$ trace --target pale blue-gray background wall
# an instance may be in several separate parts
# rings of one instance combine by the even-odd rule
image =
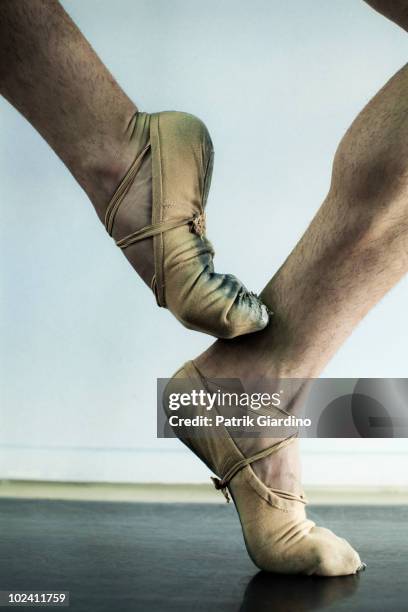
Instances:
[[[254,290],[259,290],[279,267],[304,230],[327,191],[333,154],[341,135],[364,104],[406,60],[406,35],[358,0],[270,1],[198,0],[69,0],[63,3],[115,76],[142,110],[184,109],[206,120],[216,147],[216,163],[208,213],[209,235],[216,246],[218,270],[234,272]],[[155,308],[154,299],[107,236],[86,198],[64,167],[37,134],[6,102],[0,99],[0,193],[1,305],[0,386],[1,392],[0,477],[88,480],[200,481],[208,477],[207,471],[176,442],[155,439],[155,378],[168,376],[183,362],[209,345],[207,337],[184,330],[165,310]],[[404,281],[372,311],[324,372],[327,377],[406,377],[408,283]],[[351,445],[346,441],[309,441],[305,446],[305,483],[406,483],[406,441],[373,441]]]

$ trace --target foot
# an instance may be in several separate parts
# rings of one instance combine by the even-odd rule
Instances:
[[[140,168],[137,174],[120,206],[120,213],[116,217],[112,232],[112,236],[115,241],[151,224],[152,216],[152,183],[151,154],[149,150],[144,157]],[[155,271],[154,266],[153,238],[148,238],[128,246],[123,252],[129,262],[149,288]],[[137,154],[135,150],[134,160]]]
[[[248,552],[256,564],[262,569],[287,573],[307,573],[325,576],[332,576],[352,574],[365,568],[358,554],[345,539],[338,537],[330,530],[317,526],[307,519],[301,503],[297,502],[286,510],[287,516],[279,514],[273,518],[264,501],[257,499],[250,501],[247,484],[251,478],[251,470],[262,484],[249,485],[255,489],[263,485],[273,492],[283,491],[301,498],[303,494],[299,454],[299,440],[292,443],[276,452],[254,462],[231,479],[228,485],[229,490],[236,504],[244,531]],[[236,361],[236,353],[228,344],[218,342],[211,352],[216,358],[212,360],[210,351],[193,361],[203,376],[210,379],[235,378],[245,379],[240,373],[247,375],[244,355],[239,351],[240,360]],[[236,437],[230,432],[235,444],[245,457],[251,457],[277,443],[279,439],[246,438]],[[280,368],[284,371],[282,364],[275,370],[264,363],[263,367],[267,369],[271,376],[278,377]],[[252,358],[251,365],[252,371],[256,371],[256,362]],[[292,405],[296,412],[296,400],[287,402]],[[266,546],[267,541],[274,542],[273,546]],[[252,377],[249,384],[255,384]],[[252,388],[250,392],[255,392],[256,388]]]
[[[99,216],[132,265],[143,279],[154,290],[158,304],[169,309],[183,325],[190,329],[208,333],[216,337],[232,338],[264,329],[269,322],[269,312],[258,296],[248,291],[237,278],[228,274],[219,274],[214,271],[212,246],[205,235],[205,209],[211,178],[213,154],[212,143],[206,128],[200,120],[185,113],[166,112],[157,114],[136,113],[126,156],[133,147],[134,161],[127,170],[105,207],[96,206]]]
[[[274,360],[269,357],[271,351],[267,352],[265,348],[269,343],[274,330],[270,327],[254,337],[243,337],[230,342],[218,341],[193,361],[201,373],[208,379],[220,380],[225,379],[239,379],[248,393],[259,392],[259,384],[266,380],[277,380],[285,378],[293,378],[291,372],[277,358],[278,368],[274,364]],[[269,456],[259,460],[252,465],[254,472],[266,486],[289,491],[297,495],[302,495],[301,474],[301,468],[299,454],[299,441],[282,449],[278,454]],[[235,443],[245,456],[252,456],[283,438],[233,438]],[[292,397],[287,397],[287,401],[291,404],[291,413],[296,415],[296,408],[291,401]],[[279,344],[275,342],[275,350],[279,351]],[[301,386],[304,380],[299,379]]]
[[[120,206],[120,213],[116,216],[111,236],[116,240],[151,224],[152,214],[152,185],[151,154],[150,150],[145,156],[141,166],[125,197]],[[107,167],[99,168],[97,173],[98,191],[87,189],[101,223],[105,223],[105,217],[107,206],[121,181],[140,152],[140,143],[133,138],[130,126],[128,137],[123,141],[121,157],[109,162]],[[123,251],[127,259],[142,279],[149,287],[154,273],[153,240],[147,239],[131,245]]]

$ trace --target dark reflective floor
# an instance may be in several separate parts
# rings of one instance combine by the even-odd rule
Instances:
[[[349,538],[358,549],[369,568],[359,576],[331,579],[275,576],[258,572],[246,555],[237,518],[231,505],[140,504],[85,502],[68,502],[0,499],[0,590],[24,590],[70,591],[71,611],[211,612],[231,611],[242,612],[299,612],[316,610],[372,612],[377,611],[407,612],[408,608],[408,507],[315,507],[310,510],[311,518]]]

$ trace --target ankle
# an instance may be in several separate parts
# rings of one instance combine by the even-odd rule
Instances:
[[[274,347],[273,350],[263,350],[261,342],[249,348],[240,339],[238,342],[224,341],[218,341],[200,356],[194,360],[199,371],[208,379],[229,379],[238,378],[241,382],[246,393],[256,393],[265,392],[272,394],[284,388],[284,403],[281,407],[295,416],[300,413],[310,389],[310,379],[315,376],[315,370],[300,360],[290,358],[288,353],[278,346]]]
[[[79,182],[91,201],[101,221],[103,221],[106,209],[110,200],[134,159],[136,152],[131,142],[122,141],[120,142],[111,143],[103,153],[99,159],[94,158],[86,160],[82,163],[80,173],[81,177]]]
[[[199,370],[208,378],[239,378],[243,380],[253,380],[303,378],[313,378],[316,374],[317,368],[312,360],[304,360],[291,354],[289,348],[277,344],[264,343],[261,338],[262,332],[257,332],[249,341],[244,337],[230,341],[218,340],[194,360]]]
[[[303,492],[301,481],[301,470],[299,452],[299,444],[296,440],[292,445],[281,450],[275,455],[271,455],[252,464],[252,468],[260,480],[268,487],[289,491],[300,496]]]
[[[76,146],[75,150],[81,152],[80,156],[73,158],[65,158],[64,161],[93,204],[100,219],[103,220],[106,208],[112,196],[138,153],[133,133],[138,114],[136,107],[131,104],[112,115],[108,130],[103,127],[93,135],[86,134],[81,136],[82,146]]]

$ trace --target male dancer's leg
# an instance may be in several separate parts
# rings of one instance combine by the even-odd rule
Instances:
[[[99,217],[103,221],[109,202],[120,182],[137,156],[145,149],[142,164],[122,201],[112,229],[113,237],[118,240],[152,224],[152,153],[148,150],[149,130],[142,129],[144,118],[138,121],[136,107],[119,86],[57,0],[0,0],[0,93],[30,121],[59,156],[91,199]],[[162,255],[169,262],[167,276],[159,280],[173,296],[173,314],[188,327],[223,337],[228,337],[265,328],[269,314],[256,295],[248,292],[234,276],[213,273],[211,247],[185,232],[181,245],[173,245],[173,253]],[[185,211],[189,207],[197,213],[199,207],[197,189],[205,189],[201,185],[208,160],[200,158],[201,142],[189,142],[189,134],[179,125],[179,148],[185,153],[191,150],[192,167],[197,169],[196,184],[187,172],[173,170],[174,176],[165,176],[164,181],[178,181],[181,202],[173,202],[174,217],[179,220],[189,216]],[[123,253],[148,285],[152,282],[155,270],[152,237],[125,246]],[[184,292],[190,300],[176,300],[173,295]],[[165,133],[161,137],[164,142],[169,135]],[[184,213],[176,212],[179,204]],[[195,201],[184,201],[192,196]],[[187,181],[183,192],[183,180]]]
[[[198,360],[209,375],[240,375],[245,377],[256,369],[259,376],[312,377],[318,374],[364,316],[408,270],[408,64],[386,84],[357,117],[343,138],[335,155],[330,190],[323,204],[299,243],[263,291],[263,298],[275,313],[268,328],[258,334],[228,342],[218,341]]]
[[[404,29],[408,31],[408,4],[407,0],[366,0],[364,1],[380,13],[400,26]]]
[[[60,4],[55,0],[1,0],[0,9],[0,93],[21,113],[26,117],[62,160],[98,208],[103,208],[134,157],[127,136],[127,128],[137,108],[117,83]]]
[[[131,123],[137,108],[120,87],[85,38],[57,0],[0,0],[0,92],[31,124],[43,137],[61,159],[90,198],[100,219],[103,220],[106,207],[113,193],[137,154],[131,138]],[[135,255],[131,262],[142,277],[149,283],[152,275],[152,248],[149,240],[135,246]],[[151,223],[150,208],[142,203],[132,209],[134,229]]]
[[[322,206],[297,246],[263,291],[262,297],[275,314],[266,330],[250,337],[237,339],[231,342],[218,341],[195,361],[203,375],[211,378],[238,377],[244,380],[268,378],[305,378],[317,376],[363,317],[400,279],[408,270],[408,64],[388,82],[357,117],[341,141],[335,156],[330,190]],[[263,481],[278,488],[300,491],[297,446],[292,445],[279,453],[255,463],[253,467]],[[269,446],[271,441],[237,440],[238,445],[251,446],[245,454],[252,454],[259,449],[256,445]]]

